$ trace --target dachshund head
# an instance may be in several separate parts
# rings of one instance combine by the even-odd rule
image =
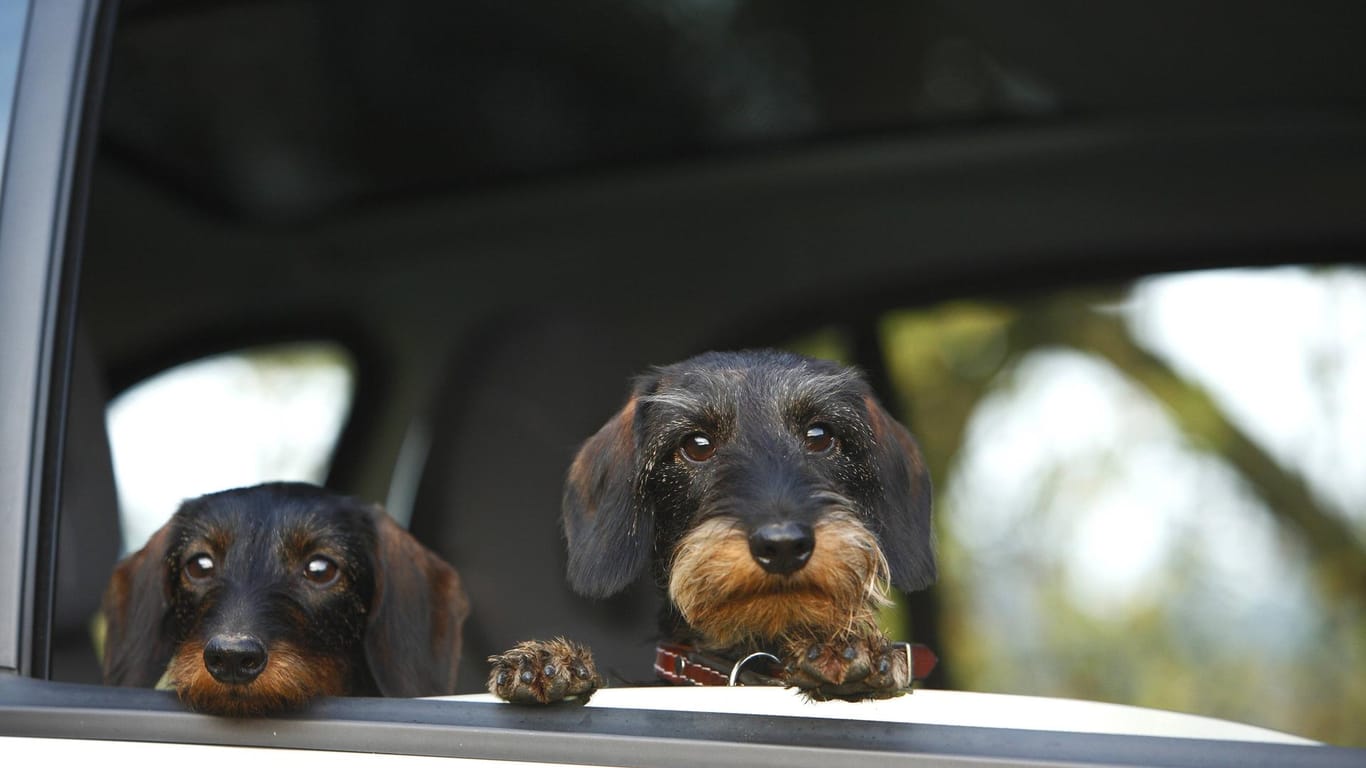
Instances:
[[[381,508],[302,483],[272,483],[206,495],[186,502],[143,548],[118,564],[102,601],[107,628],[103,664],[106,684],[152,687],[162,680],[192,709],[221,715],[252,716],[299,708],[315,697],[351,695],[419,696],[453,693],[467,603],[457,572],[400,528]]]
[[[581,448],[569,472],[563,498],[563,522],[569,545],[568,579],[578,592],[602,598],[624,589],[652,562],[656,580],[686,624],[714,645],[728,645],[751,638],[781,636],[793,627],[846,623],[875,609],[889,582],[908,592],[929,586],[936,578],[929,475],[914,439],[881,406],[860,374],[849,368],[776,350],[707,354],[658,369],[639,379],[625,406]]]

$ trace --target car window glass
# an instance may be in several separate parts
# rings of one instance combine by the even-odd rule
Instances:
[[[247,349],[197,360],[162,372],[125,391],[110,404],[107,414],[126,550],[136,549],[168,518],[182,500],[209,492],[274,480],[324,482],[333,450],[350,409],[354,387],[353,361],[343,348],[332,343],[308,343]]]
[[[28,10],[28,0],[0,0],[0,178],[3,178],[8,141],[9,127],[16,87],[19,57]]]
[[[1147,278],[1125,287],[1073,290],[1019,299],[956,302],[886,314],[879,325],[893,405],[914,431],[934,472],[941,572],[934,615],[949,687],[1119,702],[1242,720],[1339,743],[1350,740],[1366,709],[1360,686],[1341,670],[1361,668],[1366,619],[1358,608],[1366,594],[1366,409],[1357,393],[1366,391],[1366,269],[1289,267],[1192,273]],[[803,338],[799,346],[845,356],[849,345],[830,332]]]

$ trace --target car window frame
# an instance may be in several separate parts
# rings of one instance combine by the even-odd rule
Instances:
[[[60,460],[75,311],[76,276],[104,66],[91,65],[107,59],[112,28],[112,4],[98,0],[61,0],[57,2],[30,2],[22,43],[0,202],[0,327],[6,328],[7,361],[0,376],[0,532],[0,615],[15,623],[0,634],[0,670],[46,676]]]
[[[6,336],[7,360],[12,353],[15,359],[0,368],[0,531],[7,535],[0,537],[0,617],[16,616],[21,600],[20,588],[23,572],[25,495],[30,435],[23,427],[35,406],[38,351],[25,331],[31,329],[41,310],[37,305],[39,294],[24,289],[38,284],[37,265],[26,266],[13,256],[9,242],[18,238],[5,236],[8,226],[0,229],[0,327],[21,329]],[[0,11],[17,14],[18,39],[13,77],[0,84],[6,103],[4,132],[5,146],[0,149],[0,156],[8,159],[19,81],[18,53],[22,51],[31,3],[27,2]],[[0,632],[0,670],[17,670],[19,639],[16,632]],[[0,161],[0,225],[9,217],[7,202],[13,200],[13,193],[7,194],[7,165]]]

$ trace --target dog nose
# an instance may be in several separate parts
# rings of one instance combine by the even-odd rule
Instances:
[[[261,641],[249,635],[216,635],[206,643],[203,655],[205,667],[217,681],[227,684],[246,684],[255,679],[265,667],[267,659],[267,651]]]
[[[767,572],[773,574],[790,574],[804,567],[811,555],[815,544],[813,532],[810,526],[791,522],[770,523],[757,529],[749,536],[749,546],[753,559]]]

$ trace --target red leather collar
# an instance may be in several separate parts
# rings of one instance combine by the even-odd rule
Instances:
[[[680,685],[729,685],[728,672],[723,671],[712,664],[693,658],[694,648],[685,645],[661,643],[657,645],[654,669],[657,676],[663,681]]]
[[[783,685],[781,665],[769,654],[753,654],[737,661],[703,653],[686,644],[659,643],[656,649],[654,668],[657,677],[666,682],[679,685]],[[913,680],[922,681],[932,672],[937,663],[937,657],[931,649],[921,644],[896,643],[902,646],[908,646]]]

